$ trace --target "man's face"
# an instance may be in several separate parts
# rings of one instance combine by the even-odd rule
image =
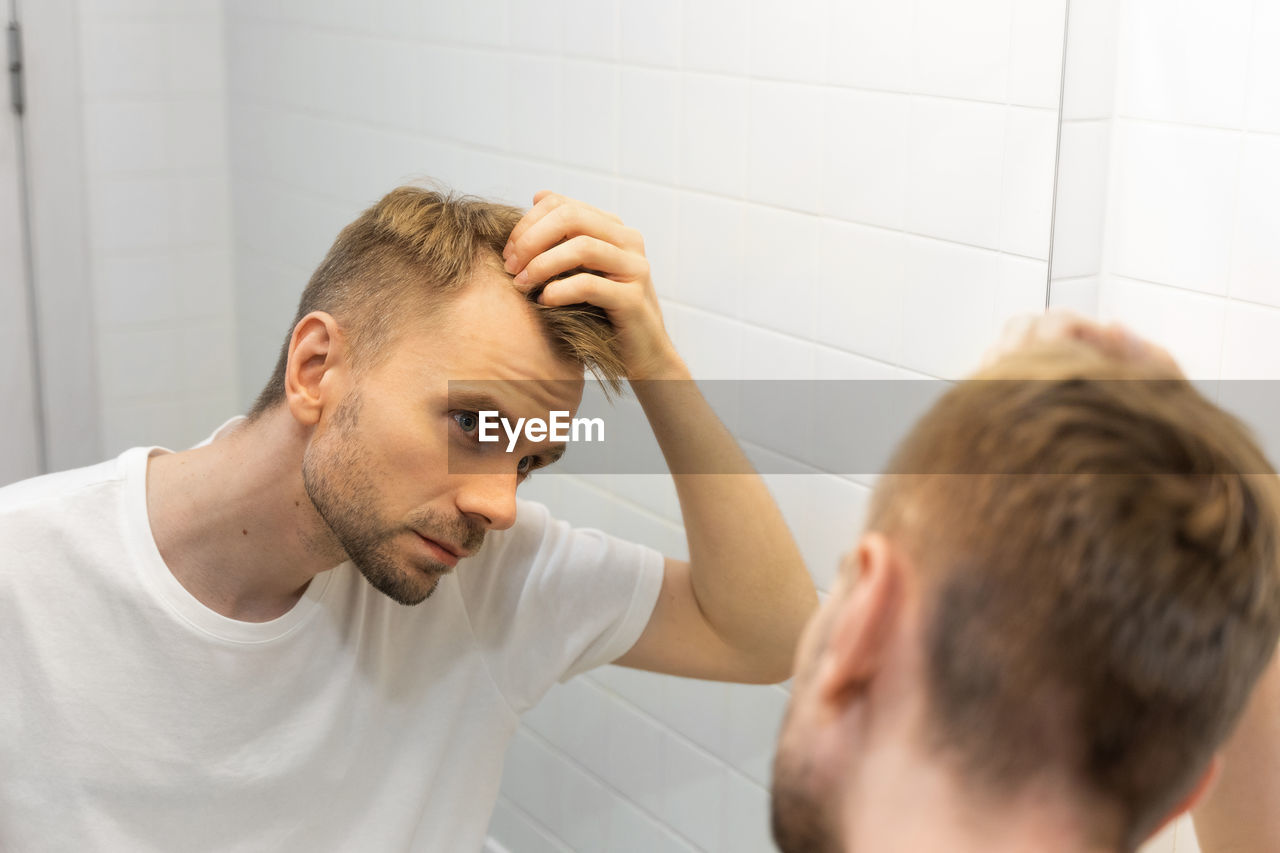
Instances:
[[[304,488],[335,541],[374,587],[403,605],[424,601],[458,560],[479,550],[488,529],[506,529],[515,521],[515,488],[532,470],[554,461],[563,448],[551,443],[521,441],[513,453],[506,453],[506,440],[482,444],[476,441],[476,408],[497,409],[506,417],[547,418],[550,410],[576,411],[583,389],[582,369],[555,356],[531,307],[500,271],[482,266],[472,283],[432,320],[403,331],[383,362],[355,378],[349,372],[334,379],[339,405],[324,412],[303,458]]]

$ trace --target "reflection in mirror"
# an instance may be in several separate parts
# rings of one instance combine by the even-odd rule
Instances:
[[[868,0],[835,3],[587,2],[380,3],[375,14],[358,4],[261,3],[239,0],[227,10],[239,388],[246,403],[269,371],[298,291],[339,227],[395,184],[429,175],[459,190],[526,205],[535,191],[548,187],[615,212],[644,234],[668,329],[698,379],[957,377],[971,371],[1008,316],[1045,308],[1066,0],[1035,3]],[[607,849],[625,835],[636,850],[770,850],[765,814],[771,755],[787,694],[783,689],[700,683],[607,666],[555,689],[528,715],[512,747],[490,834],[510,849]],[[596,526],[683,557],[679,510],[669,478],[538,476],[529,492],[574,524]],[[852,543],[868,493],[865,485],[815,469],[810,476],[773,478],[773,486],[821,588],[828,588],[840,553]]]
[[[970,371],[1009,315],[1042,309],[1046,303],[1066,0],[848,0],[744,3],[725,0],[373,0],[361,3],[260,0],[80,3],[23,4],[24,8],[65,8],[80,75],[87,229],[83,242],[94,295],[94,344],[106,456],[136,445],[191,446],[250,403],[269,376],[301,290],[340,229],[395,185],[422,178],[524,206],[538,189],[553,189],[615,212],[644,234],[668,330],[698,379],[907,379],[960,376]],[[514,739],[489,835],[506,849],[768,850],[767,785],[786,689],[697,682],[604,666],[554,688],[525,718]],[[551,476],[532,479],[527,492],[567,520],[686,557],[679,506],[669,476]],[[867,483],[777,446],[750,447],[767,471],[805,470],[769,480],[821,590],[831,588],[839,554],[852,544],[869,495]]]
[[[1206,4],[1152,0],[1070,0],[1060,161],[1053,242],[1050,303],[1123,323],[1167,348],[1192,378],[1250,425],[1273,461],[1280,452],[1280,382],[1280,276],[1280,61],[1273,46],[1280,40],[1280,3],[1269,0]],[[1280,841],[1274,819],[1265,830],[1258,817],[1273,812],[1280,758],[1274,723],[1275,689],[1269,714],[1251,713],[1252,726],[1231,747],[1216,794],[1199,814],[1204,849],[1217,849],[1225,829],[1236,849],[1274,849]],[[1151,841],[1145,851],[1197,849],[1192,824],[1184,817]],[[1240,834],[1273,833],[1249,846]]]

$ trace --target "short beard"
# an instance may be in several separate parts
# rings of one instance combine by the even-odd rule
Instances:
[[[782,853],[838,853],[840,846],[827,824],[821,805],[810,789],[815,780],[813,769],[804,760],[795,765],[780,748],[775,760],[771,794],[771,828],[774,841]]]
[[[473,552],[483,543],[484,530],[459,519],[451,522],[437,513],[423,512],[413,517],[408,524],[394,525],[387,522],[378,511],[378,489],[370,473],[368,457],[355,435],[361,402],[357,392],[353,392],[339,404],[325,435],[310,444],[304,454],[302,470],[304,488],[316,510],[341,550],[375,589],[402,605],[416,605],[430,597],[449,568],[438,561],[428,560],[418,565],[401,564],[395,557],[393,539],[404,534],[417,535],[416,530],[430,531]],[[435,574],[435,579],[425,591],[418,575]]]
[[[821,651],[827,647],[832,629],[831,619],[820,613],[816,643],[818,651],[799,664],[793,680],[792,697],[782,723],[774,760],[770,802],[772,836],[781,853],[837,853],[841,848],[834,824],[830,821],[821,794],[834,795],[815,761],[813,752],[802,736],[803,722],[795,719],[798,699],[808,694]]]

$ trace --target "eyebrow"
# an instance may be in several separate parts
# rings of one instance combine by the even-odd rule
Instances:
[[[457,391],[450,390],[448,395],[449,405],[467,409],[473,409],[477,411],[496,411],[500,419],[512,420],[494,397],[487,392],[461,389]]]

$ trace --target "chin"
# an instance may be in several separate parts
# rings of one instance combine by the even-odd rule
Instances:
[[[365,578],[376,590],[402,605],[411,606],[420,604],[427,599],[435,592],[441,577],[441,571],[409,565],[404,567],[370,566],[355,564]]]

